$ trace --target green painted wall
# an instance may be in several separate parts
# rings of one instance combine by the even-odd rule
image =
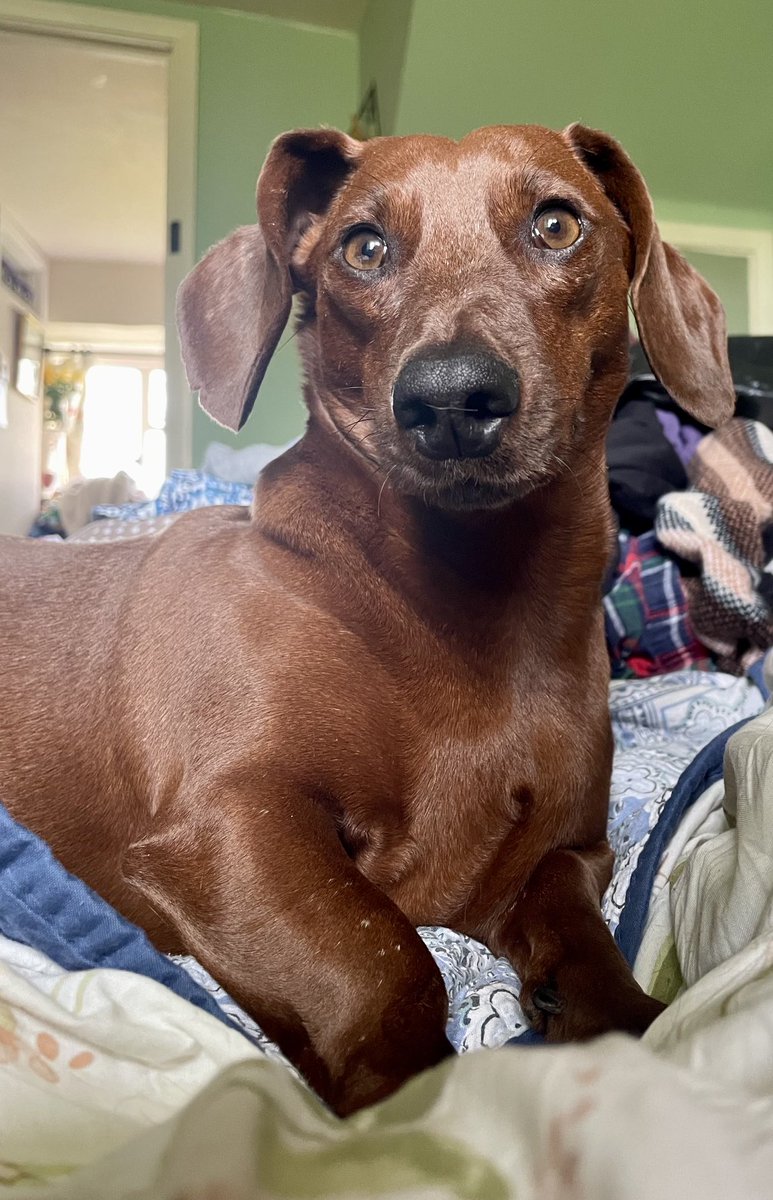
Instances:
[[[197,242],[200,253],[240,223],[255,219],[254,192],[258,171],[273,138],[289,128],[327,124],[347,127],[354,109],[358,77],[357,37],[223,12],[191,9],[200,13],[200,87]],[[268,372],[248,425],[237,439],[228,436],[199,410],[194,429],[194,463],[198,460],[207,443],[215,438],[235,444],[264,441],[280,445],[302,431],[306,413],[300,399],[300,375],[295,340],[289,340],[287,331]]]
[[[421,129],[456,136],[481,124],[535,122],[559,128],[577,119],[617,135],[646,174],[653,194],[670,198],[773,211],[773,72],[769,66],[773,39],[773,4],[768,0],[746,0],[709,4],[701,0],[594,0],[584,4],[573,0],[494,0],[415,0],[397,120],[397,133]]]
[[[347,127],[355,108],[359,84],[358,40],[354,34],[313,28],[236,12],[160,0],[79,0],[84,3],[198,22],[200,34],[198,167],[196,248],[198,255],[237,226],[255,220],[254,190],[258,171],[273,138],[285,130],[298,126],[325,124]],[[198,465],[206,445],[214,439],[237,445],[266,440],[279,445],[302,431],[305,413],[300,401],[299,372],[294,340],[276,354],[248,424],[237,439],[218,427],[196,406],[193,428],[193,461]]]
[[[393,134],[395,130],[414,0],[369,0],[360,29],[360,96],[364,94],[371,83],[376,82],[378,95],[382,129],[383,134]]]
[[[646,177],[661,219],[773,229],[773,70],[769,67],[773,35],[773,4],[768,0],[707,4],[701,0],[591,0],[555,0],[547,7],[542,0],[414,0],[395,126],[397,134],[421,130],[458,137],[476,126],[494,123],[541,123],[558,129],[577,119],[618,136]],[[735,326],[745,319],[744,279],[734,265],[713,274]]]

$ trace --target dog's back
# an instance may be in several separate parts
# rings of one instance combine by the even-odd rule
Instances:
[[[126,778],[126,794],[121,797],[121,773],[115,769],[127,702],[121,668],[123,614],[147,554],[147,547],[138,541],[106,546],[49,543],[0,538],[0,679],[0,796],[10,812],[50,842],[67,866],[83,871],[84,862],[95,887],[108,890],[117,864],[111,848],[126,831],[127,797],[133,785]],[[115,797],[104,796],[109,788]]]

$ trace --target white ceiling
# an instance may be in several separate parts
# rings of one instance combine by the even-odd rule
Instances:
[[[359,28],[367,5],[367,0],[197,0],[197,3],[210,7],[229,8],[273,17],[285,20],[357,32]]]
[[[48,257],[161,263],[165,252],[167,65],[163,55],[92,46],[60,39],[0,31],[0,209],[6,207]]]

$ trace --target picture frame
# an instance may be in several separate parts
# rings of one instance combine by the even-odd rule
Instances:
[[[34,401],[40,398],[41,393],[44,350],[44,330],[40,321],[30,314],[18,312],[16,320],[16,357],[14,375],[14,386],[17,392],[26,398]]]

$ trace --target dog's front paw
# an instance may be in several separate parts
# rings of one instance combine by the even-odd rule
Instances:
[[[549,1042],[583,1041],[610,1032],[625,1032],[639,1037],[665,1009],[665,1004],[646,994],[632,978],[622,984],[616,981],[605,988],[596,980],[586,980],[583,987],[580,980],[566,981],[526,979],[523,984],[520,999],[522,1009],[533,1029],[544,1035]]]

